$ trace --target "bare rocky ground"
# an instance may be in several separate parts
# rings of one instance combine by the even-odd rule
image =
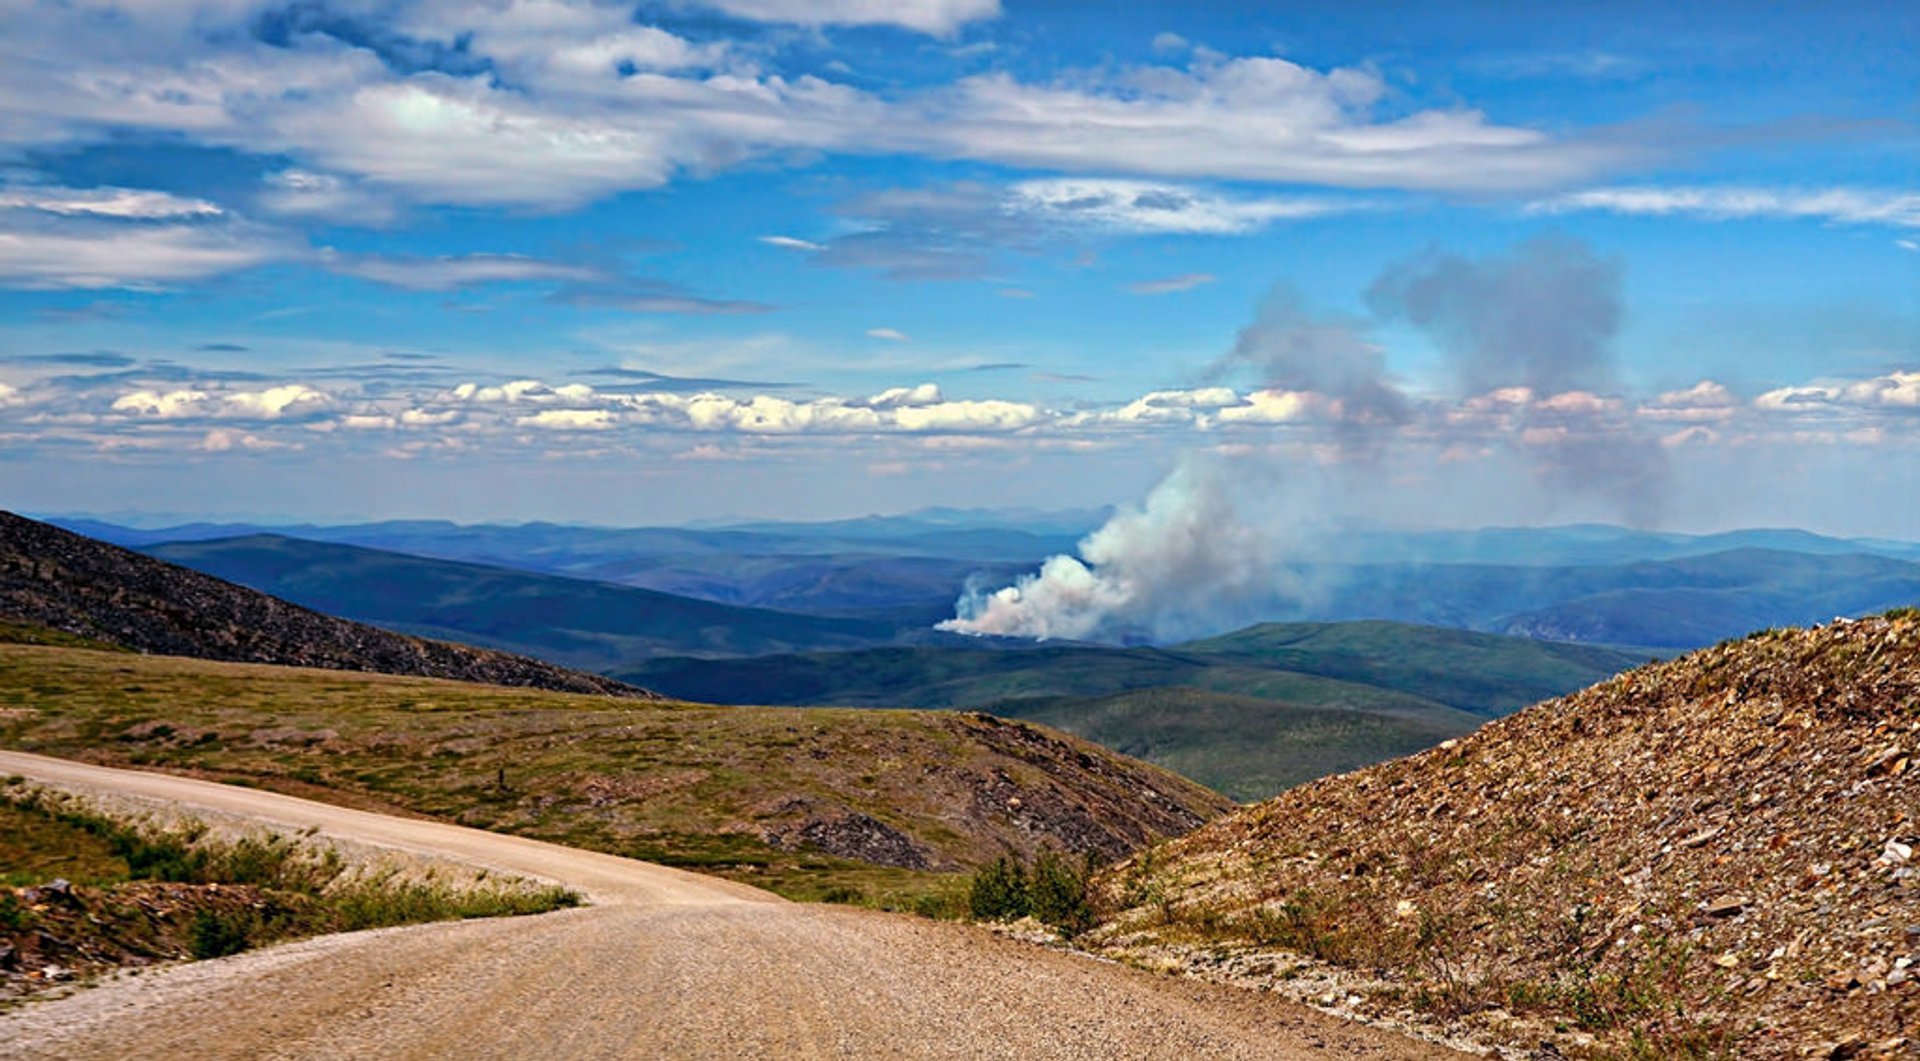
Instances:
[[[221,813],[317,837],[565,884],[587,895],[593,906],[541,916],[418,926],[328,937],[129,976],[0,1016],[0,1055],[23,1058],[648,1057],[1006,1057],[1441,1058],[1461,1055],[1263,996],[998,939],[979,929],[903,916],[785,902],[749,887],[616,857],[427,821],[389,817],[245,789],[0,751],[0,770],[67,788],[175,803],[197,816]]]
[[[1109,920],[1089,938],[1094,949],[1144,965],[1259,987],[1384,1021],[1423,1025],[1525,1056],[1915,1058],[1920,1052],[1920,748],[1920,614],[1913,612],[1760,634],[1661,663],[1528,710],[1416,756],[1301,787],[1138,856],[1105,877]]]

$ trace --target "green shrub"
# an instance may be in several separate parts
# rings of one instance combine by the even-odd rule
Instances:
[[[189,944],[192,956],[197,959],[216,958],[238,953],[249,948],[256,922],[249,911],[222,912],[209,910],[198,914],[190,927]]]
[[[1090,855],[1077,864],[1049,848],[1043,851],[1036,860],[1028,887],[1029,905],[1032,916],[1072,937],[1094,926],[1095,918],[1089,892],[1089,883],[1095,865]]]
[[[975,873],[969,886],[967,903],[970,916],[976,920],[989,921],[1011,921],[1027,916],[1031,910],[1026,870],[1017,859],[1003,856]]]

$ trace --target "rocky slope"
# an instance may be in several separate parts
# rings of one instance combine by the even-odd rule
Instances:
[[[321,614],[239,586],[7,512],[0,512],[0,620],[35,625],[144,652],[208,659],[447,678],[489,684],[632,697],[650,697],[655,694],[621,682],[506,653],[402,635]]]
[[[1386,1019],[1436,1026],[1549,1056],[1913,1057],[1920,1039],[1920,769],[1920,612],[1909,610],[1802,631],[1770,631],[1645,668],[1523,712],[1419,755],[1298,788],[1140,856],[1103,879],[1111,916],[1094,937],[1097,947],[1141,961],[1264,986]]]

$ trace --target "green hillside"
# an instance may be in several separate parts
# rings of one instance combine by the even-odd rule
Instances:
[[[1201,781],[1238,799],[1265,798],[1292,784],[1419,750],[1520,707],[1580,688],[1646,661],[1644,657],[1607,649],[1388,622],[1259,625],[1233,634],[1163,649],[1060,645],[1031,648],[896,647],[725,660],[659,658],[618,676],[674,696],[710,702],[970,708],[1046,723]]]
[[[1331,708],[1306,707],[1269,699],[1178,687],[1145,689],[1103,697],[1028,699],[993,705],[996,712],[1048,725],[1189,777],[1241,802],[1259,800],[1306,781],[1413,753],[1473,730],[1474,724],[1441,717],[1423,718]]]

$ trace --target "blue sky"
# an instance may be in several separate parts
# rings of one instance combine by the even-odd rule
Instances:
[[[1230,480],[1343,515],[1439,525],[1600,519],[1684,528],[1787,523],[1840,532],[1920,538],[1920,16],[1912,4],[1573,4],[1521,15],[1509,4],[1026,4],[1011,0],[688,0],[664,3],[213,0],[155,3],[74,0],[0,7],[0,503],[28,511],[662,522],[727,515],[821,518],[930,505],[1099,505],[1136,499],[1182,459],[1218,462]]]

